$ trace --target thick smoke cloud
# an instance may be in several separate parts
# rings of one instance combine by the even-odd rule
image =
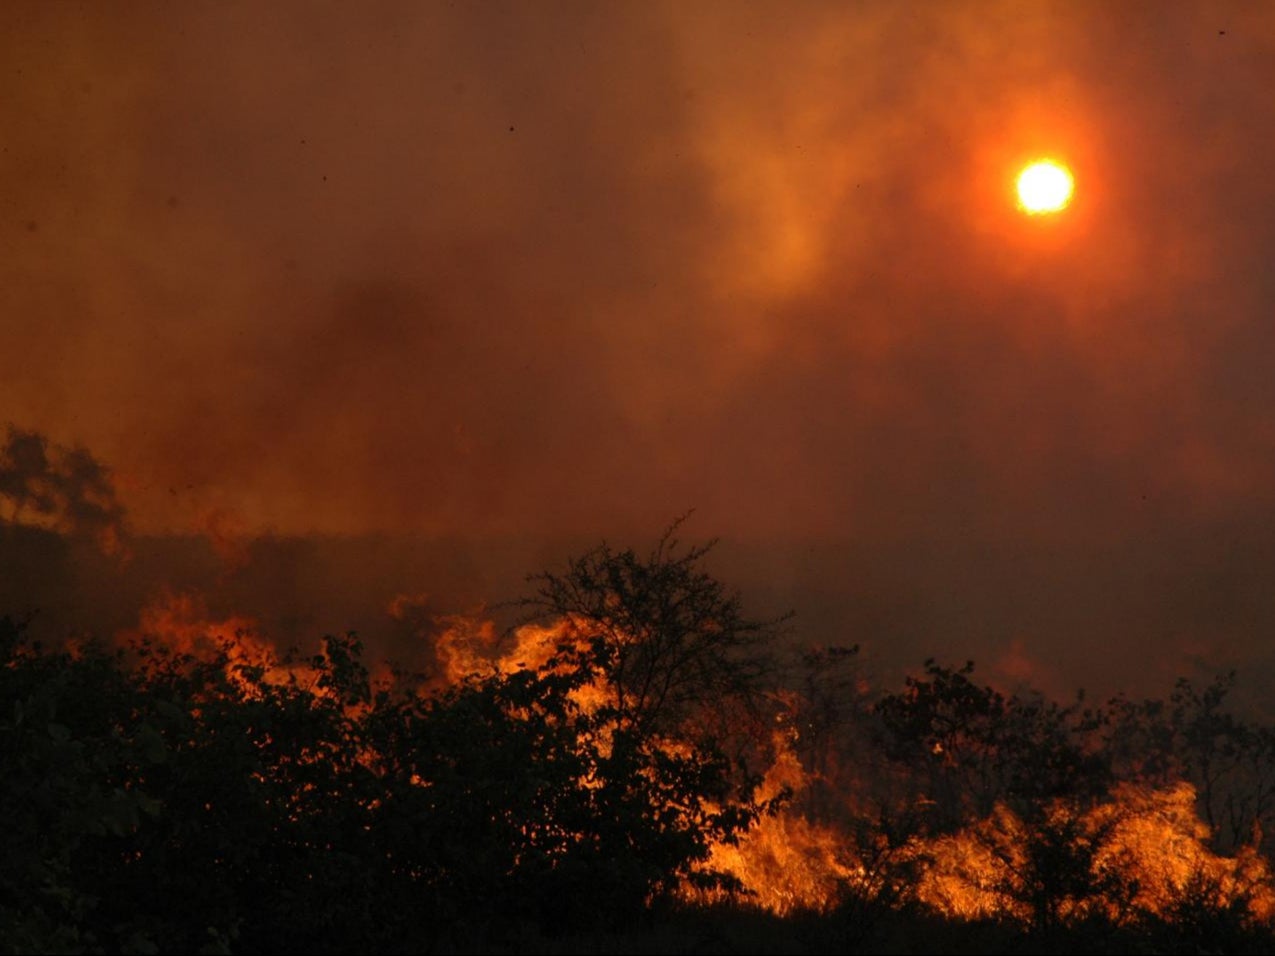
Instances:
[[[7,5],[0,15],[0,257],[7,346],[0,355],[0,405],[11,420],[92,449],[110,464],[140,530],[419,535],[464,542],[653,534],[689,505],[705,532],[729,537],[724,566],[837,631],[895,632],[908,648],[942,640],[1023,673],[1073,672],[1100,650],[1130,673],[1157,641],[1222,662],[1241,637],[1275,621],[1245,562],[1268,555],[1275,518],[1275,355],[1269,346],[1275,209],[1275,13],[1262,5],[1134,4],[537,4]],[[1078,178],[1075,206],[1052,223],[1026,219],[1012,207],[1013,171],[1042,152],[1066,158]]]

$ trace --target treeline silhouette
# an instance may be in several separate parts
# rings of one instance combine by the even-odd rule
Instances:
[[[1165,700],[1056,703],[1032,694],[1008,696],[975,680],[973,667],[934,663],[891,693],[864,684],[856,647],[788,649],[787,623],[746,617],[738,597],[703,568],[707,547],[683,547],[668,532],[649,555],[602,546],[533,579],[518,622],[498,647],[455,647],[433,673],[370,672],[356,635],[327,637],[316,655],[260,653],[229,642],[197,656],[145,637],[122,649],[100,642],[45,648],[27,639],[25,619],[0,618],[0,833],[0,947],[6,952],[171,952],[704,951],[926,951],[1271,952],[1270,818],[1275,809],[1275,733],[1226,709],[1232,674],[1201,688],[1184,679]],[[723,865],[722,847],[738,850],[781,815],[803,819],[804,833],[835,834],[826,893],[762,910],[759,882],[793,879],[773,855],[747,874]],[[798,771],[785,785],[765,787],[767,771],[787,761]],[[1139,849],[1139,832],[1162,846]]]
[[[0,451],[0,498],[8,507],[0,510],[0,523],[11,526],[25,524],[54,529],[62,533],[91,538],[109,552],[123,547],[125,536],[125,510],[118,500],[109,469],[82,446],[66,447],[49,441],[44,434],[9,424]]]

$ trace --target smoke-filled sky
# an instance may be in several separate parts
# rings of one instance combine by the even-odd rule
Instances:
[[[937,636],[953,614],[1031,671],[1041,634],[1094,627],[1140,634],[1130,665],[1163,635],[1216,650],[1275,621],[1261,578],[1275,548],[1275,7],[1268,4],[1080,3],[303,3],[3,4],[0,8],[0,417],[89,448],[112,466],[135,529],[155,533],[226,527],[283,534],[392,532],[448,538],[653,535],[686,508],[697,508],[694,531],[740,541],[788,542],[772,581],[815,579],[865,596],[840,622],[858,627],[888,617]],[[1073,206],[1056,217],[1025,217],[1012,196],[1016,171],[1041,154],[1067,162],[1077,179]]]

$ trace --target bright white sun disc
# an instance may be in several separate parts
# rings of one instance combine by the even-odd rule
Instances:
[[[1020,174],[1017,181],[1017,190],[1021,207],[1030,214],[1054,212],[1063,209],[1070,201],[1074,187],[1073,177],[1065,166],[1050,160],[1042,160],[1029,165]]]

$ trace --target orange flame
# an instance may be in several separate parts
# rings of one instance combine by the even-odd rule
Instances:
[[[762,817],[733,843],[716,842],[711,848],[706,867],[736,879],[743,888],[744,901],[781,916],[798,911],[824,911],[837,902],[841,886],[859,875],[849,839],[832,828],[814,823],[788,806]],[[809,779],[785,733],[774,734],[775,758],[753,796],[763,804],[804,789]],[[721,897],[687,887],[683,892],[684,898],[706,902]]]
[[[1087,898],[1060,890],[1058,915],[1065,919],[1095,914],[1121,924],[1145,915],[1168,918],[1192,897],[1219,908],[1241,903],[1257,921],[1269,921],[1275,913],[1275,898],[1269,865],[1250,847],[1231,858],[1214,854],[1205,844],[1210,832],[1196,814],[1194,788],[1186,782],[1159,791],[1127,783],[1114,788],[1111,801],[1098,805],[1070,822],[1072,832],[1094,838],[1094,852],[1086,873],[1096,891]],[[1027,848],[1038,836],[1013,812],[1001,804],[990,817],[956,834],[913,843],[912,852],[926,863],[915,891],[919,901],[942,915],[965,920],[1002,917],[1029,922],[1032,871]],[[1060,805],[1051,808],[1048,823],[1056,826],[1069,811]],[[1122,888],[1124,894],[1103,890],[1104,885]]]
[[[568,617],[548,625],[527,624],[514,629],[511,646],[503,652],[499,651],[500,639],[493,621],[459,617],[447,619],[449,626],[438,636],[435,652],[449,684],[455,684],[471,678],[492,675],[506,675],[525,670],[542,671],[563,646],[581,649],[580,628]],[[600,677],[573,692],[572,697],[586,711],[595,710],[612,698],[613,688]]]
[[[1148,916],[1172,920],[1179,908],[1194,903],[1219,908],[1238,907],[1259,923],[1275,921],[1275,882],[1270,867],[1252,846],[1231,857],[1221,856],[1208,849],[1209,828],[1197,817],[1194,788],[1181,783],[1160,791],[1127,783],[1114,787],[1109,800],[1080,813],[1062,803],[1049,807],[1040,826],[1070,835],[1093,850],[1080,875],[1088,891],[1059,890],[1055,915],[1063,921],[1099,915],[1120,925]],[[883,889],[877,846],[859,846],[851,833],[813,822],[790,806],[760,819],[733,844],[714,845],[707,866],[736,878],[745,890],[740,899],[783,917],[797,911],[828,911],[850,896],[870,898]],[[1034,919],[1031,848],[1045,838],[1003,804],[988,817],[952,834],[911,840],[893,852],[893,864],[912,873],[911,893],[916,902],[942,916],[960,920],[1006,919],[1026,925]],[[775,762],[756,793],[759,800],[770,800],[786,788],[798,794],[807,783],[807,775],[784,737],[777,734]],[[681,895],[688,900],[707,902],[723,898],[687,887]]]
[[[1033,896],[1033,852],[1051,832],[1074,836],[1082,850],[1078,884],[1053,890],[1051,914],[1064,921],[1095,915],[1119,924],[1150,916],[1168,919],[1190,903],[1242,910],[1259,923],[1275,921],[1275,881],[1269,865],[1254,847],[1244,847],[1233,857],[1220,856],[1208,848],[1209,830],[1197,815],[1195,790],[1184,782],[1162,790],[1121,783],[1102,802],[1081,810],[1062,802],[1046,807],[1038,824],[1030,824],[1003,803],[988,816],[954,833],[910,840],[889,850],[889,863],[908,870],[911,899],[942,917],[961,920],[1004,919],[1026,924],[1039,917],[1039,893]],[[881,846],[845,828],[820,823],[800,811],[800,799],[761,817],[734,841],[713,844],[704,867],[733,877],[744,890],[736,899],[782,916],[801,911],[827,912],[851,896],[868,897],[881,889]],[[141,611],[137,629],[124,637],[157,639],[173,650],[203,657],[224,652],[229,676],[250,691],[239,672],[244,667],[261,668],[267,682],[315,682],[310,668],[283,665],[252,619],[238,615],[216,620],[197,596],[170,593]],[[525,625],[514,630],[506,644],[491,620],[457,616],[441,620],[434,652],[449,685],[487,676],[545,669],[561,649],[580,649],[582,629],[568,617],[549,625]],[[753,796],[761,804],[809,793],[812,776],[794,750],[795,731],[790,728],[773,734],[773,761]],[[591,710],[612,699],[615,690],[600,678],[574,692],[582,709]],[[710,902],[724,897],[686,884],[681,896],[689,901]]]
[[[117,642],[128,645],[144,640],[156,641],[168,650],[205,660],[224,652],[226,656],[226,674],[243,692],[253,689],[244,674],[245,669],[260,669],[266,683],[280,684],[296,680],[303,686],[313,686],[316,675],[311,667],[303,664],[282,665],[272,644],[260,635],[257,621],[246,616],[234,615],[219,620],[213,617],[200,597],[187,593],[166,593],[140,610],[138,628],[117,634]]]

